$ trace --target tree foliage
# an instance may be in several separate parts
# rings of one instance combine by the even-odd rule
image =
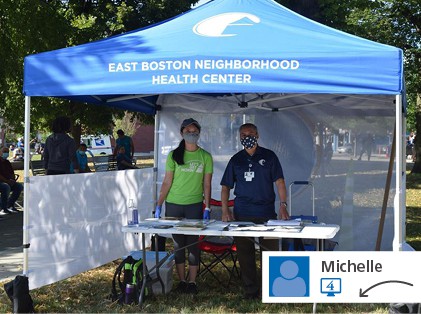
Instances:
[[[18,133],[22,134],[24,127],[23,119],[24,115],[24,97],[21,92],[23,87],[23,59],[27,55],[71,46],[93,41],[126,32],[168,19],[189,9],[198,0],[99,0],[0,0],[0,56],[2,63],[0,70],[0,115],[4,116],[10,126]],[[73,122],[73,135],[77,141],[81,133],[110,133],[113,127],[113,116],[122,117],[125,112],[111,107],[89,106],[71,101],[55,98],[44,98],[32,97],[31,112],[31,130],[47,130],[52,120],[59,115],[68,115]],[[138,114],[138,118],[145,122],[150,123],[150,117]]]
[[[17,132],[23,133],[24,99],[22,94],[23,74],[23,61],[25,56],[32,54],[85,43],[141,28],[173,17],[188,10],[198,0],[15,0],[0,0],[0,56],[2,63],[0,70],[0,113]],[[417,0],[346,0],[342,1],[330,0],[279,0],[279,2],[296,12],[321,23],[371,40],[399,47],[403,50],[405,58],[405,76],[408,94],[408,125],[421,135],[421,54],[420,50],[421,36],[421,3]],[[55,116],[66,114],[74,121],[74,134],[77,139],[79,133],[110,133],[113,126],[113,117],[122,118],[125,112],[108,107],[90,106],[65,100],[32,97],[31,113],[31,130],[45,130]],[[138,115],[141,120],[151,122],[150,117]],[[416,146],[420,149],[421,141],[417,141]],[[419,166],[421,170],[421,157]]]
[[[356,35],[364,35],[364,37],[401,48],[404,54],[404,68],[407,92],[408,108],[407,112],[408,120],[408,130],[416,130],[416,134],[421,134],[421,3],[417,0],[384,0],[382,1],[374,1],[373,6],[369,9],[364,9],[354,10],[349,18],[348,23],[355,31]],[[421,158],[417,158],[412,172],[421,173]],[[421,157],[421,141],[417,140],[415,145],[418,157]]]
[[[347,0],[343,1],[325,0],[285,0],[278,1],[300,14],[324,24],[367,39],[401,48],[404,55],[404,66],[408,106],[407,112],[408,130],[416,130],[416,134],[421,134],[421,2],[417,0]],[[421,173],[421,140],[417,140],[415,144],[418,157],[412,172]]]
[[[136,116],[131,114],[127,111],[125,111],[123,117],[121,118],[116,118],[116,116],[113,120],[115,127],[115,131],[113,134],[114,137],[117,138],[117,130],[120,129],[124,131],[125,135],[132,137],[140,126],[139,124],[139,120]]]

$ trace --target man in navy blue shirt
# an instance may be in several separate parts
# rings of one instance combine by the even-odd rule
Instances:
[[[240,140],[244,148],[233,156],[228,163],[221,181],[222,189],[221,195],[222,207],[222,221],[249,221],[260,224],[272,219],[289,219],[286,200],[287,196],[286,187],[282,168],[278,158],[274,152],[258,145],[257,142],[259,137],[257,128],[254,124],[246,123],[239,128]],[[253,240],[245,237],[236,237],[237,252],[246,298],[257,298],[260,294],[259,290],[260,286],[256,268],[255,247]],[[262,247],[271,251],[279,251],[279,240],[259,238],[259,242]],[[235,196],[233,213],[228,209],[228,197],[233,187]],[[276,197],[274,189],[275,184],[280,200],[280,207],[278,211],[275,210],[275,201]]]

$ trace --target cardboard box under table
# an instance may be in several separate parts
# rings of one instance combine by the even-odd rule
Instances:
[[[166,294],[171,291],[173,284],[173,267],[175,263],[173,254],[170,255],[166,252],[158,252],[158,258],[159,262],[162,262],[164,258],[165,260],[159,268],[159,273],[162,283],[158,280],[155,266],[156,264],[156,251],[146,251],[146,265],[149,273],[150,270],[149,276],[152,281],[152,293],[156,295],[157,294]],[[133,251],[129,253],[132,257],[138,260],[143,258],[143,251]]]

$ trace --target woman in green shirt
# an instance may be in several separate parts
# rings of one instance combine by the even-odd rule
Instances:
[[[180,129],[180,133],[183,139],[177,148],[169,153],[166,163],[166,171],[155,212],[155,217],[159,218],[161,213],[162,205],[165,199],[166,211],[166,217],[181,217],[191,219],[200,219],[209,217],[209,206],[211,195],[211,182],[213,170],[213,163],[212,156],[197,145],[201,128],[199,124],[196,120],[190,118],[184,120]],[[176,289],[177,292],[196,294],[198,292],[196,282],[195,282],[199,266],[200,258],[200,252],[197,244],[198,240],[198,236],[177,235],[173,234],[174,244],[176,269],[180,282]],[[188,276],[188,283],[186,280],[185,271],[186,249],[182,248],[187,246],[189,267]],[[205,211],[203,211],[203,201],[206,205]]]

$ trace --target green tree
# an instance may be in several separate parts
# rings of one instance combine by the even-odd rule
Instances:
[[[343,1],[327,0],[283,0],[278,2],[309,18],[327,25],[364,38],[401,48],[404,53],[404,65],[408,104],[408,129],[415,129],[417,134],[421,134],[421,7],[421,2],[417,0],[375,0],[371,1],[359,0],[347,0]],[[417,158],[412,171],[414,173],[421,173],[421,139],[415,141],[416,153],[420,158]]]
[[[142,27],[170,18],[189,9],[198,0],[149,0],[145,1],[135,0],[19,0],[0,0],[0,58],[7,61],[4,67],[0,67],[0,102],[5,105],[0,107],[0,112],[17,133],[23,133],[24,99],[22,94],[23,74],[22,63],[26,55],[85,43],[133,30]],[[113,125],[112,120],[114,116],[124,116],[124,111],[109,107],[92,106],[67,100],[32,97],[31,109],[31,129],[47,130],[54,117],[60,115],[68,115],[73,122],[72,135],[79,142],[81,132],[94,133],[110,133]],[[146,121],[152,121],[147,117],[137,116]]]
[[[139,124],[140,122],[138,118],[134,115],[130,114],[127,110],[126,112],[125,110],[123,118],[118,118],[114,117],[113,122],[114,122],[115,130],[113,133],[114,138],[117,138],[117,130],[120,129],[124,131],[125,135],[132,137],[140,126]]]
[[[24,123],[23,119],[24,105],[24,98],[22,94],[23,72],[23,60],[26,55],[40,51],[50,50],[65,46],[66,42],[61,34],[67,32],[68,26],[66,22],[58,12],[60,5],[60,1],[49,1],[48,5],[45,1],[29,0],[0,0],[0,60],[2,60],[2,64],[0,68],[0,115],[4,116],[9,127],[19,133],[23,134]],[[35,100],[35,103],[39,102],[41,107],[47,103],[47,99],[41,101]],[[37,123],[35,118],[33,125]]]
[[[417,0],[388,0],[384,1],[373,1],[371,7],[363,9],[357,9],[353,10],[348,19],[348,24],[355,34],[374,40],[401,48],[404,53],[404,65],[408,104],[408,125],[410,129],[415,128],[417,134],[421,134],[421,25],[421,3]],[[412,171],[414,173],[421,173],[421,158],[417,158]],[[421,156],[421,140],[416,140],[415,147],[417,156]]]

